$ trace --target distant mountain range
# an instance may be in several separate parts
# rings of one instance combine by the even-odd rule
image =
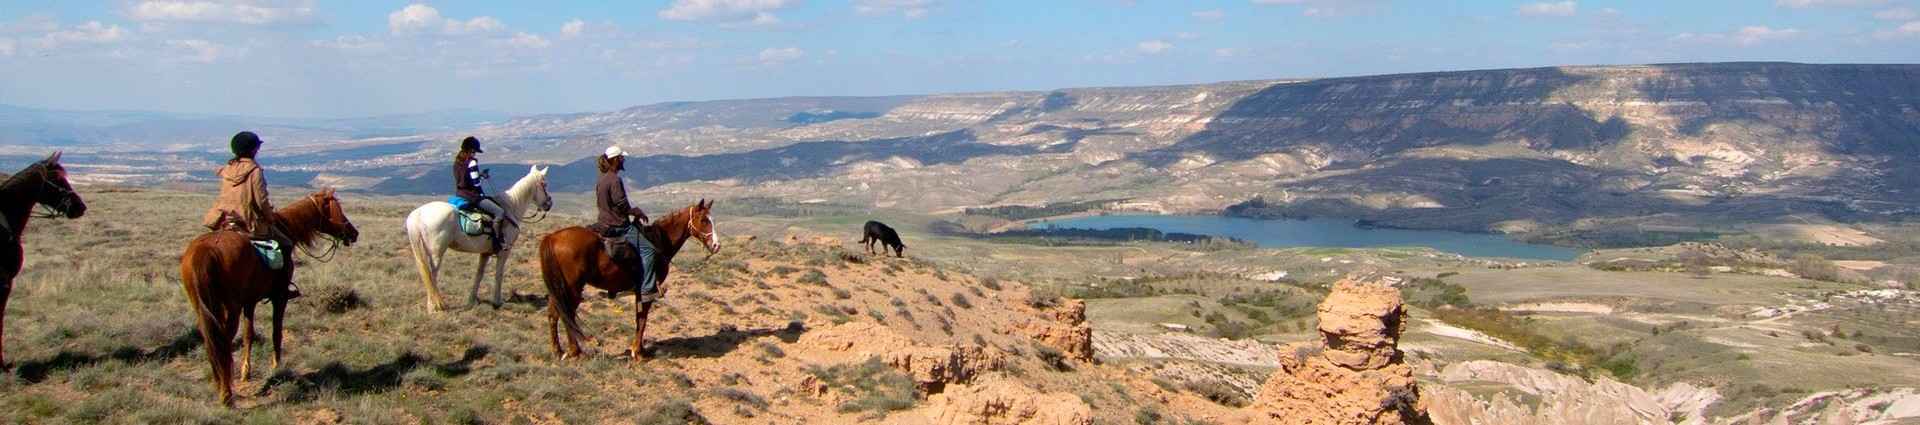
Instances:
[[[73,111],[40,109],[0,105],[0,145],[75,147],[108,150],[131,150],[161,148],[189,148],[222,146],[233,133],[246,128],[287,142],[309,143],[396,136],[406,136],[473,128],[506,120],[510,116],[502,113],[468,110],[455,110],[354,118],[285,118],[208,114],[194,114],[140,111]]]
[[[1783,63],[1710,63],[1536,68],[1166,86],[881,97],[822,97],[662,103],[610,112],[520,117],[459,129],[459,119],[427,120],[455,130],[392,141],[361,141],[287,160],[321,181],[389,193],[447,192],[445,165],[458,135],[474,134],[487,141],[490,161],[557,164],[554,189],[584,192],[592,182],[591,156],[613,143],[633,152],[632,187],[653,193],[814,199],[925,211],[950,211],[963,207],[1122,199],[1109,208],[1170,212],[1219,212],[1258,217],[1327,216],[1358,218],[1383,226],[1517,232],[1632,226],[1706,228],[1735,221],[1894,220],[1920,211],[1920,65],[1826,65]],[[427,128],[402,119],[399,124],[301,128]],[[496,172],[504,181],[526,170],[515,165]],[[0,118],[0,129],[20,127]]]

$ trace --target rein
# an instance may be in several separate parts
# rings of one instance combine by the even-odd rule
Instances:
[[[33,200],[33,208],[30,212],[30,217],[48,219],[63,218],[64,214],[54,207],[39,202],[39,198],[49,190],[53,191],[61,197],[63,203],[78,195],[72,190],[54,185],[46,176],[45,162],[39,162],[33,166],[40,174],[37,179],[40,185]],[[26,172],[10,177],[9,182],[21,178]]]
[[[715,250],[711,249],[717,237],[717,226],[709,228],[711,229],[705,234],[706,238],[704,238],[703,243],[709,249],[706,258],[710,259],[715,254]],[[685,209],[685,212],[688,234],[698,236],[700,233],[693,227],[692,213],[693,207],[690,206]]]
[[[316,231],[313,235],[330,241],[328,248],[322,254],[316,255],[302,251],[308,258],[318,263],[329,263],[335,258],[338,247],[343,243],[340,239],[323,232]],[[320,210],[322,215],[325,215],[327,203],[316,194],[309,194],[308,199],[312,200],[316,207]]]

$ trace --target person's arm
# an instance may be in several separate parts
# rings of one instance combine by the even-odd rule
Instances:
[[[614,211],[621,212],[628,216],[635,217],[642,223],[646,223],[650,221],[647,215],[640,208],[632,206],[628,199],[623,179],[615,177],[611,196],[615,199],[615,203],[612,204]]]
[[[250,184],[253,198],[256,204],[256,211],[263,217],[270,217],[273,212],[273,208],[264,178],[264,168],[255,167]]]
[[[467,158],[460,158],[455,160],[454,169],[456,187],[456,191],[477,189],[478,183],[473,178],[472,160]]]

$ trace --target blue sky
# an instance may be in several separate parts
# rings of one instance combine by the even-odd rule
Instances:
[[[1136,0],[788,0],[506,1],[123,0],[100,2],[0,0],[0,104],[63,109],[128,109],[283,116],[361,116],[461,108],[527,113],[599,111],[662,101],[814,95],[875,95],[1159,84],[1555,65],[1764,60],[1812,62],[1920,63],[1920,0],[1668,0],[1656,1],[1230,0],[1208,1]]]

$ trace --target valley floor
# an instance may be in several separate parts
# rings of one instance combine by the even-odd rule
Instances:
[[[439,274],[451,311],[426,312],[423,289],[400,233],[399,220],[422,198],[346,197],[363,242],[328,262],[303,263],[298,280],[309,295],[291,307],[285,367],[267,368],[263,346],[238,410],[220,409],[208,384],[205,355],[179,291],[177,254],[211,196],[167,191],[119,190],[89,193],[89,216],[77,221],[36,221],[27,235],[29,257],[8,306],[5,350],[13,370],[0,376],[0,417],[28,423],[418,423],[681,423],[694,418],[716,423],[934,423],[984,393],[1084,402],[1094,423],[1238,423],[1239,409],[1274,369],[1277,344],[1314,339],[1314,310],[1333,280],[1361,273],[1399,283],[1413,311],[1401,346],[1433,392],[1535,405],[1571,390],[1517,385],[1527,373],[1576,375],[1580,382],[1620,381],[1653,393],[1684,386],[1710,389],[1716,397],[1673,397],[1654,404],[1678,418],[1720,419],[1787,406],[1833,391],[1891,392],[1920,384],[1920,296],[1913,291],[1743,272],[1605,271],[1586,264],[1469,258],[1425,249],[1203,249],[1168,243],[1045,246],[932,235],[924,230],[937,216],[821,207],[811,211],[715,208],[727,248],[710,258],[695,247],[677,259],[663,306],[649,330],[657,359],[633,365],[624,350],[631,333],[632,302],[589,294],[583,324],[593,339],[587,360],[557,361],[546,346],[545,299],[529,241],[511,259],[502,309],[460,302],[472,283],[474,256],[452,255]],[[1072,361],[1030,336],[1058,294],[1083,299],[1099,364]],[[871,217],[887,221],[906,235],[908,259],[882,258],[860,252],[858,225]],[[869,366],[866,359],[914,359],[966,359],[966,376],[928,377]],[[535,236],[584,220],[581,199],[565,199],[551,218],[532,227]],[[1629,254],[1653,259],[1670,252],[1599,252],[1581,261]],[[1485,359],[1520,366],[1526,373],[1485,365]]]

